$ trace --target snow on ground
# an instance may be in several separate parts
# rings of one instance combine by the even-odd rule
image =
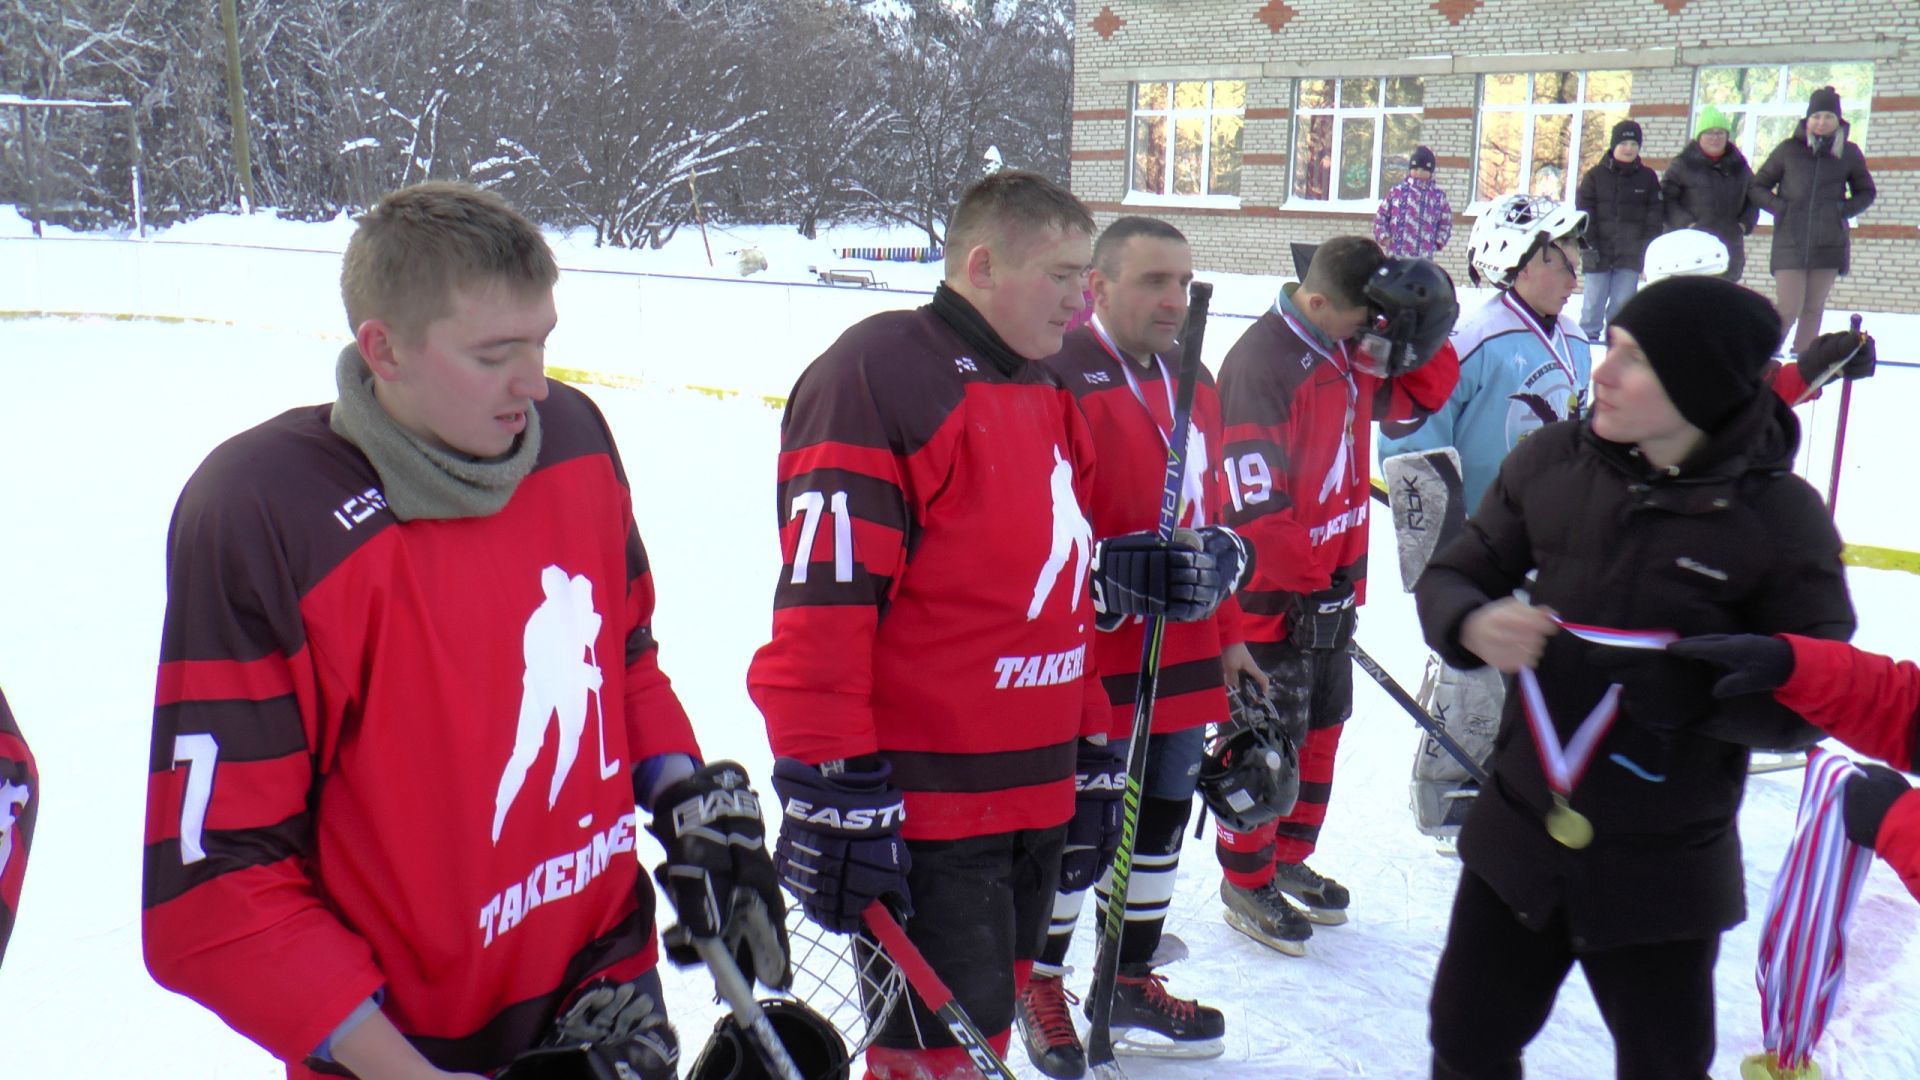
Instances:
[[[205,453],[224,438],[287,407],[331,398],[332,344],[294,331],[64,319],[0,319],[0,370],[15,391],[0,398],[10,452],[0,458],[0,486],[12,511],[0,533],[0,679],[41,762],[45,801],[17,930],[0,981],[0,1073],[10,1077],[120,1076],[265,1078],[279,1074],[271,1060],[196,1004],[163,991],[144,973],[139,950],[140,835],[167,521],[178,490]],[[1338,786],[1317,865],[1354,888],[1353,923],[1319,931],[1305,959],[1279,957],[1221,924],[1210,841],[1194,843],[1169,922],[1192,956],[1168,970],[1175,988],[1228,1011],[1228,1055],[1219,1063],[1128,1062],[1131,1077],[1411,1077],[1425,1074],[1425,1001],[1458,868],[1412,830],[1405,785],[1417,734],[1410,721],[1368,679],[1356,677],[1356,708],[1339,753]],[[721,400],[659,384],[633,389],[589,388],[620,438],[660,591],[661,652],[712,756],[735,755],[763,778],[769,765],[761,722],[743,690],[746,663],[769,629],[768,603],[778,556],[768,505],[779,413],[748,396]],[[1855,916],[1847,991],[1818,1053],[1830,1076],[1869,1079],[1912,1074],[1920,1060],[1910,994],[1920,975],[1920,908],[1879,862]],[[1530,1076],[1571,1079],[1607,1073],[1609,1039],[1576,975],[1529,1055]],[[1878,464],[1842,506],[1872,511],[1871,488],[1897,483],[1903,428],[1870,402],[1911,396],[1914,374],[1890,371],[1856,398],[1847,461]],[[1725,1079],[1760,1041],[1752,970],[1757,930],[1751,921],[1726,936],[1718,972],[1720,1047],[1714,1072]],[[1792,828],[1798,773],[1754,777],[1743,813],[1750,908],[1760,909]],[[1920,655],[1907,615],[1920,603],[1920,577],[1884,571],[1850,570],[1864,647]],[[1424,658],[1408,598],[1384,567],[1363,618],[1360,640],[1406,685],[1416,685]],[[669,973],[669,1000],[691,1055],[717,1014],[703,973]],[[687,318],[723,329],[739,290],[716,282],[686,292]],[[771,229],[728,239],[761,243],[774,264],[786,259]],[[1091,967],[1090,932],[1084,927],[1072,962],[1081,985]],[[689,262],[683,234],[646,267]],[[1881,336],[1920,357],[1920,333]],[[327,226],[288,226],[308,248]],[[1375,517],[1374,545],[1391,550],[1390,525]],[[553,365],[592,368],[591,357],[554,354]],[[1912,525],[1886,511],[1890,544]],[[329,296],[288,296],[288,305],[333,305]],[[580,341],[588,353],[619,343]],[[1016,1072],[1037,1076],[1016,1051]]]

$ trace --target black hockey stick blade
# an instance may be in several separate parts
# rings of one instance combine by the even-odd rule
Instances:
[[[1016,1080],[1015,1075],[999,1056],[954,997],[951,991],[912,942],[884,903],[876,900],[863,911],[863,920],[873,936],[890,957],[925,1004],[938,1015],[980,1074],[988,1080]]]
[[[1451,756],[1484,788],[1491,780],[1485,768],[1478,762],[1376,661],[1354,640],[1349,642],[1349,651],[1353,660],[1371,677]]]

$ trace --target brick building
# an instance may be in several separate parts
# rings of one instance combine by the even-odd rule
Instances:
[[[1190,235],[1202,266],[1249,273],[1290,274],[1287,243],[1369,231],[1378,196],[1404,175],[1405,155],[1418,143],[1431,146],[1456,213],[1456,238],[1440,258],[1459,277],[1470,219],[1489,198],[1521,189],[1570,200],[1580,174],[1603,155],[1612,123],[1629,115],[1643,125],[1647,163],[1659,171],[1688,143],[1698,110],[1713,103],[1735,120],[1734,139],[1756,169],[1804,113],[1808,90],[1833,83],[1878,187],[1878,201],[1855,223],[1851,274],[1839,280],[1830,306],[1920,312],[1920,82],[1920,0],[1824,0],[1816,5],[1740,0],[1077,0],[1071,186],[1105,221],[1126,212],[1162,216]],[[1772,231],[1764,219],[1749,243],[1744,283],[1769,293],[1768,254]]]

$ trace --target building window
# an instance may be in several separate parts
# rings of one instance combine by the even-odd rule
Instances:
[[[1132,194],[1175,197],[1239,196],[1240,190],[1246,83],[1241,80],[1136,83],[1133,87],[1129,189]]]
[[[1791,64],[1742,67],[1707,67],[1698,70],[1692,118],[1696,125],[1705,106],[1716,106],[1733,122],[1732,140],[1756,166],[1782,141],[1791,137],[1799,121],[1805,116],[1807,100],[1813,90],[1830,84],[1840,93],[1850,140],[1864,148],[1873,88],[1873,64],[1864,62]]]
[[[1390,187],[1392,180],[1382,181],[1383,167],[1404,166],[1411,152],[1421,142],[1423,87],[1421,78],[1348,78],[1311,78],[1299,80],[1294,134],[1292,197],[1300,200],[1361,202],[1379,199],[1383,187]]]
[[[1612,126],[1629,115],[1632,71],[1567,71],[1486,75],[1482,81],[1475,198],[1481,202],[1520,192],[1571,202],[1581,175],[1605,157]]]

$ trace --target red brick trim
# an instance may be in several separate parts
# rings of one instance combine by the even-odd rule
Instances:
[[[1290,107],[1268,107],[1266,108],[1248,108],[1245,112],[1245,118],[1249,120],[1285,120],[1290,119],[1291,111]]]
[[[1690,105],[1683,103],[1636,103],[1630,105],[1629,115],[1635,117],[1675,117],[1684,118],[1690,115]]]
[[[1920,240],[1920,225],[1882,224],[1865,224],[1853,228],[1850,232],[1851,238],[1870,240]],[[1770,236],[1776,231],[1772,225],[1758,227],[1755,231],[1755,235]]]
[[[1260,205],[1244,205],[1236,209],[1209,207],[1191,207],[1156,205],[1148,209],[1157,216],[1168,217],[1181,215],[1197,216],[1300,220],[1330,220],[1349,223],[1371,216],[1365,213],[1324,211],[1286,210],[1276,206]],[[1089,202],[1085,204],[1092,210],[1102,212],[1133,213],[1142,211],[1140,206],[1116,202]]]
[[[1920,111],[1920,96],[1876,96],[1870,100],[1870,113],[1892,112],[1905,112]]]
[[[1868,166],[1871,172],[1912,171],[1920,171],[1920,156],[1913,155],[1903,156],[1874,156],[1867,159]]]
[[[1451,120],[1470,119],[1474,117],[1475,111],[1471,106],[1464,107],[1428,107],[1423,110],[1423,118],[1429,120]]]
[[[1643,156],[1640,160],[1655,172],[1664,172],[1671,159],[1665,158],[1647,156]]]
[[[1113,108],[1111,109],[1076,109],[1071,112],[1071,120],[1078,121],[1125,120],[1128,116],[1128,110],[1124,108]]]
[[[1242,158],[1244,164],[1255,166],[1285,166],[1288,156],[1284,153],[1243,153]]]
[[[1471,166],[1471,158],[1466,156],[1436,155],[1436,164],[1438,168],[1465,169]]]
[[[1070,161],[1121,161],[1125,159],[1125,149],[1077,149],[1070,152]]]

